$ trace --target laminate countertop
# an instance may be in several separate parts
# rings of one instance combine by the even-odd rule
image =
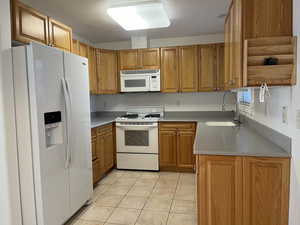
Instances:
[[[199,155],[212,155],[235,156],[248,156],[271,157],[291,157],[291,153],[262,135],[256,130],[250,127],[247,123],[242,125],[233,127],[223,126],[208,126],[206,122],[230,122],[234,119],[232,113],[208,112],[205,113],[201,112],[174,112],[170,113],[166,113],[158,122],[197,122],[197,128],[194,146],[194,154]],[[98,114],[91,117],[91,128],[105,125],[114,122],[118,115],[124,114],[124,112],[120,113],[112,113]],[[275,136],[271,133],[268,133],[269,136]],[[278,140],[278,135],[274,138]]]
[[[194,145],[194,154],[201,155],[212,155],[235,156],[247,156],[270,157],[291,157],[291,153],[259,134],[258,132],[251,128],[243,125],[233,127],[213,126],[208,126],[206,122],[198,122],[197,127],[196,135]]]

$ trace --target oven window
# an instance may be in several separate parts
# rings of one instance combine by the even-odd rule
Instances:
[[[136,130],[138,131],[130,130],[125,130],[125,145],[128,146],[149,146],[149,131],[144,131]]]
[[[131,80],[125,80],[125,86],[126,88],[137,87],[145,87],[146,85],[146,79],[135,79]]]

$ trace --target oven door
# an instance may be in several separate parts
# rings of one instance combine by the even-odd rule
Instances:
[[[121,76],[121,92],[146,92],[150,91],[150,77],[147,75],[130,75],[128,76]]]
[[[130,153],[153,154],[158,154],[158,125],[155,121],[155,123],[143,123],[139,126],[137,122],[129,126],[129,123],[117,123],[116,125],[117,153]]]

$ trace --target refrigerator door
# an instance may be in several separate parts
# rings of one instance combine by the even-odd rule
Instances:
[[[67,130],[70,142],[69,166],[70,182],[70,198],[71,214],[73,214],[79,209],[91,198],[93,186],[92,185],[92,168],[91,145],[90,111],[89,85],[88,66],[88,59],[69,53],[65,52],[64,55],[65,78],[70,99],[70,126]]]
[[[68,171],[65,167],[66,161],[66,113],[62,85],[62,79],[64,75],[63,56],[62,51],[46,46],[33,43],[26,47],[27,57],[27,66],[30,113],[32,148],[33,167],[36,208],[38,225],[61,225],[67,220],[70,210]],[[22,149],[17,150],[22,151]]]

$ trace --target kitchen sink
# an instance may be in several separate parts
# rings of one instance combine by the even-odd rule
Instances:
[[[213,121],[209,121],[205,123],[207,125],[205,126],[218,127],[234,127],[238,125],[233,122],[227,121],[228,122]]]

